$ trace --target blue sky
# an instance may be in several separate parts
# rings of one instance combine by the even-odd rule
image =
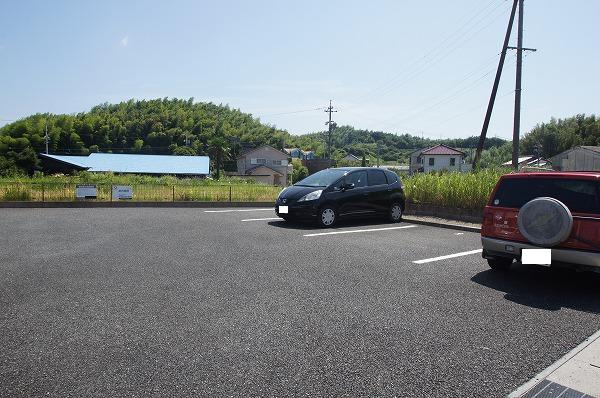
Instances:
[[[326,115],[322,110],[331,98],[339,111],[333,119],[339,124],[390,132],[416,134],[431,138],[462,137],[479,134],[511,5],[507,0],[351,1],[195,1],[23,1],[3,1],[0,7],[0,120],[14,120],[36,112],[71,113],[85,111],[98,103],[157,97],[178,97],[227,104],[295,134],[324,130]],[[598,113],[600,87],[597,21],[600,16],[600,0],[525,0],[525,46],[539,48],[524,59],[522,133],[551,117],[567,117],[579,113]],[[509,138],[512,132],[515,54],[509,53],[488,135]],[[511,43],[516,44],[516,29]]]

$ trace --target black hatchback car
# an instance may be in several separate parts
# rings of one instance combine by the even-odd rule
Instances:
[[[333,168],[320,171],[283,190],[278,196],[275,206],[275,210],[278,216],[286,220],[314,220],[324,227],[332,227],[339,218],[374,216],[386,216],[393,222],[400,222],[405,206],[404,186],[396,173],[384,169],[344,167],[346,168]]]

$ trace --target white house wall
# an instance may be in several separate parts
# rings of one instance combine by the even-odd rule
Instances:
[[[460,155],[423,155],[424,160],[423,165],[425,172],[446,170],[451,171],[462,171],[462,159]],[[455,166],[450,166],[450,159],[455,157]],[[430,157],[434,159],[434,165],[432,166],[429,165],[429,161]]]

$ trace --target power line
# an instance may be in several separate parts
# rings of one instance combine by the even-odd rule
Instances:
[[[293,114],[302,113],[321,110],[324,108],[322,107],[317,107],[319,108],[315,108],[300,110],[296,111],[284,112],[279,113],[267,114],[257,115],[260,117],[275,116]]]
[[[450,101],[454,98],[469,91],[476,86],[479,81],[494,70],[487,69],[485,74],[474,81],[472,84],[460,89],[455,93],[450,95],[451,98],[445,97],[440,101],[435,102],[435,104],[427,107],[424,109],[418,109],[420,107],[438,99],[442,96],[440,95],[435,96],[427,100],[423,101],[418,105],[416,107],[418,110],[401,120],[403,121],[411,118],[418,114],[442,104]],[[468,73],[457,83],[451,86],[447,91],[450,92],[455,88],[459,87],[477,73],[487,68],[478,68],[477,68]],[[386,120],[382,123],[388,124],[396,118],[394,117]],[[491,62],[486,62],[485,67],[489,66]],[[495,55],[491,58],[497,59],[497,55]]]
[[[358,99],[354,104],[341,110],[346,110],[361,105],[361,100],[368,102],[370,97],[372,97],[379,92],[378,99],[408,82],[413,81],[415,77],[423,73],[434,65],[447,57],[455,50],[468,42],[469,39],[463,40],[463,38],[469,34],[472,29],[477,27],[480,23],[484,21],[504,4],[500,3],[486,14],[473,25],[467,28],[464,32],[460,32],[474,19],[496,1],[493,0],[478,12],[452,34],[446,37],[438,46],[413,63],[399,74],[385,82]],[[500,15],[504,14],[504,9],[500,12],[493,16],[490,22],[471,34],[471,40],[475,35],[492,24]],[[439,51],[438,48],[442,47],[452,38],[459,33],[452,41],[452,44]],[[399,80],[405,75],[405,79]]]
[[[485,82],[485,77],[489,76],[493,71],[492,69],[481,76],[469,85],[466,86],[452,94],[449,95],[436,102],[431,105],[416,111],[412,113],[412,114],[397,121],[399,123],[404,122],[413,118],[417,115],[419,115],[427,111],[447,103],[470,91]]]

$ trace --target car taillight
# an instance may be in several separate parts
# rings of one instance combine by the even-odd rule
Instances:
[[[493,225],[493,214],[491,211],[485,210],[484,209],[483,221],[483,225],[484,227],[488,227]]]

